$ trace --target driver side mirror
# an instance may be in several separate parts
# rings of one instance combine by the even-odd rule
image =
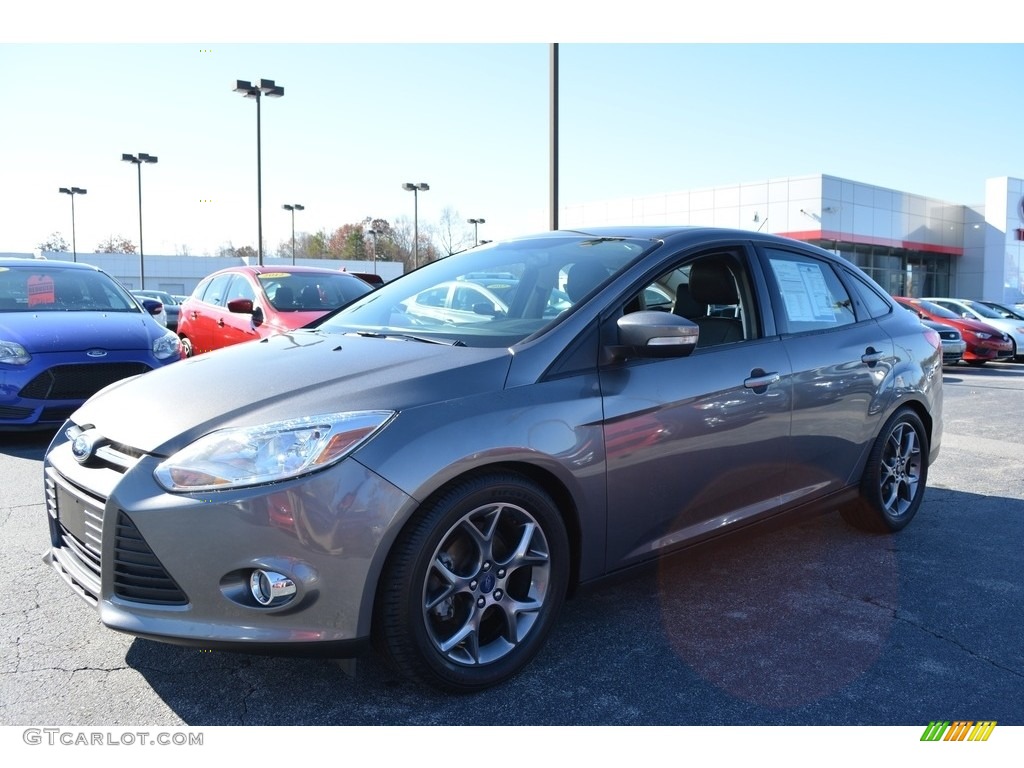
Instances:
[[[692,353],[696,346],[699,334],[699,328],[694,322],[677,315],[660,311],[649,310],[624,314],[616,323],[619,336],[619,344],[606,347],[605,351],[609,362],[620,362],[633,358],[664,358],[685,357]]]

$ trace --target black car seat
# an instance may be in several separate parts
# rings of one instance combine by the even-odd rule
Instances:
[[[299,302],[302,309],[312,310],[320,308],[321,304],[321,298],[319,288],[314,285],[308,285],[303,287],[300,293],[300,298]]]
[[[737,305],[739,301],[735,279],[727,263],[716,259],[703,259],[694,263],[690,271],[689,286],[689,293],[695,303],[701,306],[703,312],[702,316],[690,318],[698,325],[700,332],[697,346],[702,347],[744,340],[743,324],[739,319],[727,317],[714,316],[709,313],[709,305]]]
[[[281,285],[276,289],[273,299],[274,306],[278,309],[288,309],[293,308],[294,302],[294,295],[292,290],[289,286]]]
[[[598,285],[608,277],[608,271],[603,265],[595,261],[581,261],[572,265],[568,272],[564,290],[574,304],[578,302]]]

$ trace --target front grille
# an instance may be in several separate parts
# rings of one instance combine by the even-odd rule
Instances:
[[[62,423],[67,420],[76,409],[76,406],[62,406],[58,407],[46,407],[42,409],[39,422],[49,422]]]
[[[960,333],[953,331],[940,331],[939,334],[942,339],[946,340],[959,341],[960,339]]]
[[[147,372],[151,369],[143,363],[90,363],[62,365],[55,366],[39,374],[20,391],[19,395],[24,398],[46,400],[84,400],[108,385],[125,378]]]
[[[120,511],[117,520],[114,559],[114,591],[117,596],[131,601],[163,605],[184,605],[188,603],[187,597],[163,566],[129,517]]]
[[[17,420],[22,420],[31,416],[33,412],[33,409],[20,407],[8,406],[0,406],[0,419]]]
[[[53,562],[64,579],[83,597],[93,605],[97,605],[101,592],[101,575],[103,570],[102,545],[106,500],[71,482],[52,467],[45,469],[46,506],[51,520]],[[188,604],[188,598],[163,566],[131,519],[122,511],[118,510],[114,533],[113,566],[113,589],[115,595],[126,600],[155,605],[179,606]],[[108,463],[118,464],[110,460],[119,456],[128,464],[132,459],[107,445]]]
[[[101,586],[101,548],[103,521],[103,506],[101,501],[78,488],[67,484],[62,478],[59,486],[57,480],[58,476],[51,468],[47,468],[45,477],[46,507],[53,525],[54,562],[64,578],[81,596],[95,606],[98,602]]]

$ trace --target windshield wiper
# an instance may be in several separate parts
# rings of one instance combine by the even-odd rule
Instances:
[[[439,344],[458,347],[459,346],[466,346],[466,344],[460,340],[443,339],[426,337],[403,333],[390,333],[363,331],[355,331],[354,334],[364,337],[373,338],[393,338],[411,341],[434,344]]]

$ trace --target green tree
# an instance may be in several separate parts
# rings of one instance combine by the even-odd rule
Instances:
[[[304,233],[296,238],[296,252],[303,252],[307,258],[314,259],[319,259],[330,258],[328,251],[328,237],[324,229],[312,234]]]
[[[366,249],[364,239],[363,224],[345,224],[338,228],[331,236],[328,243],[328,250],[331,258],[350,260],[363,260],[366,256]]]

